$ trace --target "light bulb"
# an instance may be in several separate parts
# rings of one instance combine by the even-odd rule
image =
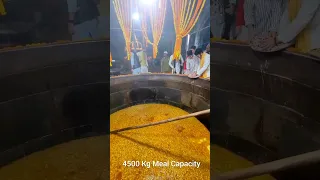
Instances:
[[[132,16],[133,19],[135,20],[139,20],[139,13],[134,13]]]

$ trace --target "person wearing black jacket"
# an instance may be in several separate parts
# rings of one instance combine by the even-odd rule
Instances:
[[[141,65],[139,57],[137,54],[137,53],[136,49],[132,49],[131,56],[131,60],[132,74],[135,75],[140,74],[141,72]]]
[[[225,23],[224,32],[222,38],[227,40],[235,38],[234,37],[234,32],[232,32],[236,29],[233,29],[233,27],[235,24],[235,15],[236,5],[235,0],[224,0],[224,6],[225,10],[224,17]]]

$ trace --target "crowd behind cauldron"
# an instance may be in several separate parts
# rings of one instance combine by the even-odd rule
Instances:
[[[109,38],[109,34],[110,2],[105,0],[33,0],[32,3],[27,3],[30,1],[6,0],[0,0],[0,48],[39,45],[39,43],[59,43],[69,41],[83,41],[93,39],[102,39]]]
[[[195,78],[199,77],[206,78],[210,79],[210,45],[209,43],[204,51],[202,48],[197,48],[196,46],[192,46],[186,53],[185,58],[181,54],[178,58],[174,58],[174,55],[169,55],[168,51],[164,51],[162,56],[159,61],[155,60],[150,56],[147,55],[145,48],[141,50],[137,50],[136,48],[132,48],[130,63],[129,68],[131,68],[131,73],[135,75],[143,73],[154,72],[168,73],[177,74],[183,74],[187,75],[191,78]]]
[[[236,40],[246,42],[255,50],[263,52],[271,52],[293,47],[298,51],[304,53],[320,58],[320,0],[211,0],[211,31],[214,39]]]

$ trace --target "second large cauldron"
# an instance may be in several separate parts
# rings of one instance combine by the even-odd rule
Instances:
[[[211,98],[214,99],[211,103],[212,114],[214,117],[211,122],[211,134],[218,134],[213,136],[212,141],[217,143],[250,160],[257,164],[273,160],[296,155],[320,149],[320,115],[319,111],[320,103],[320,60],[303,55],[287,52],[278,52],[269,54],[254,52],[249,46],[216,42],[211,44],[211,53],[213,57],[211,63]],[[311,166],[298,168],[275,174],[278,179],[318,179],[320,176],[319,170],[320,164]]]

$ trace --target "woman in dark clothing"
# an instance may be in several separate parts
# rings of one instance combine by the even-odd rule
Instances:
[[[232,34],[231,35],[234,36],[232,28],[235,22],[235,9],[236,3],[231,0],[224,0],[225,14],[225,27],[224,32],[222,38],[225,39],[229,40],[230,39],[230,34],[232,31]]]

